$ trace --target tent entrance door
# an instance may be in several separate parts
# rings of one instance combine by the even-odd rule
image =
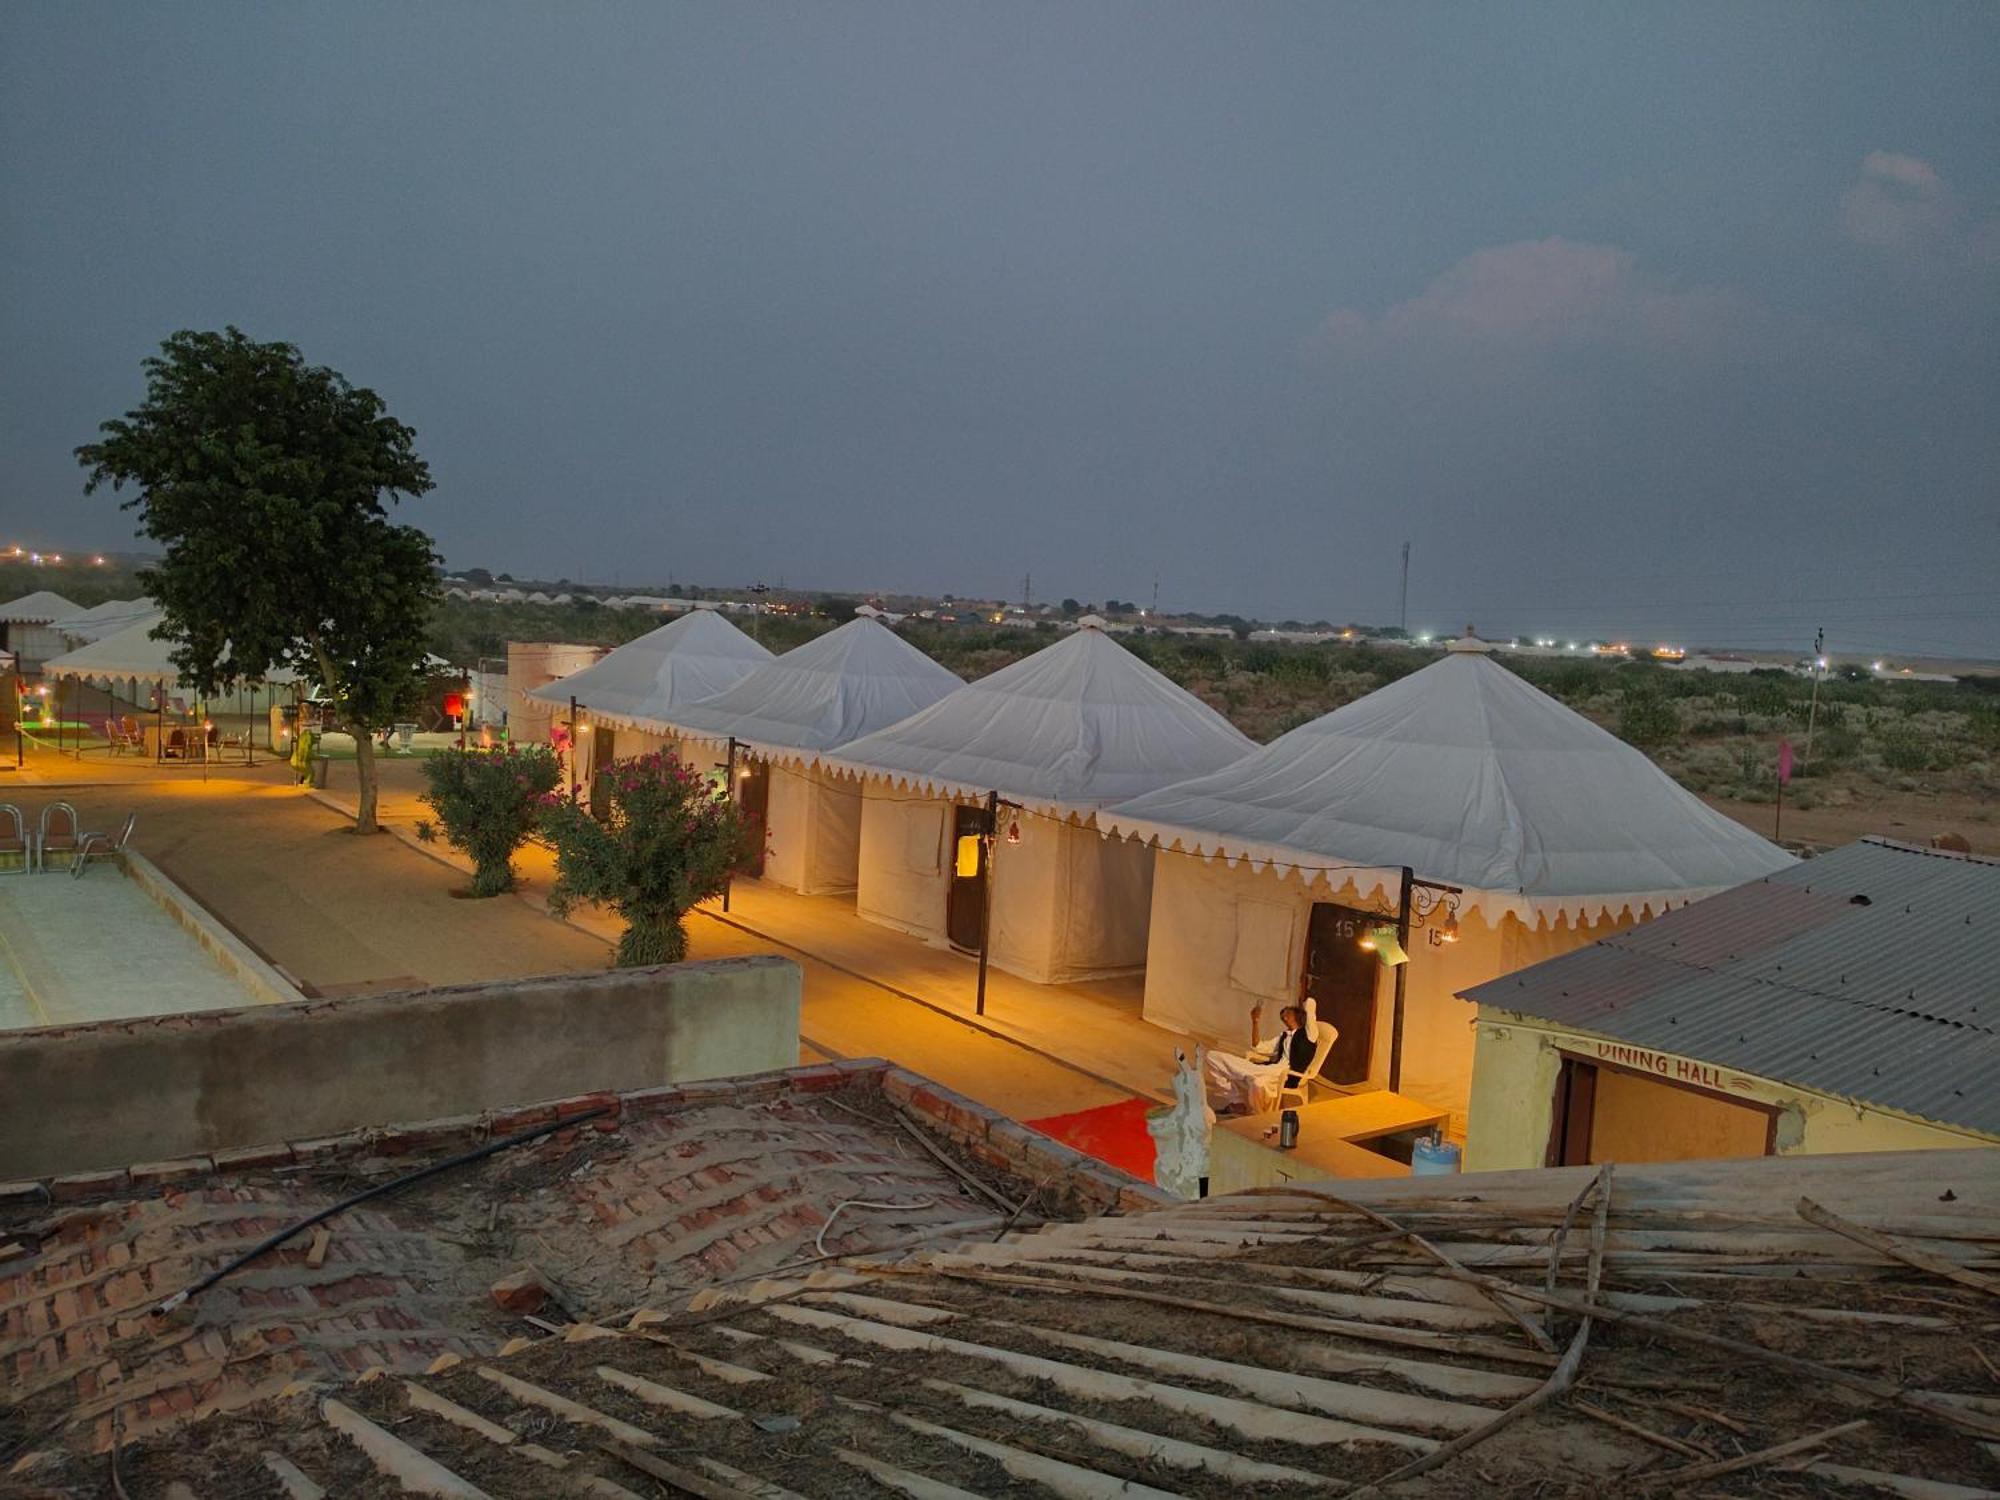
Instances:
[[[987,853],[983,840],[987,830],[985,809],[977,806],[956,805],[953,810],[952,837],[947,853],[953,873],[947,892],[946,933],[952,946],[964,952],[975,953],[982,947],[985,936],[986,909]],[[969,875],[959,873],[957,854],[965,838],[980,838],[977,873]]]
[[[741,812],[754,831],[754,859],[745,872],[750,878],[761,878],[764,873],[768,838],[768,815],[770,780],[769,764],[763,760],[748,759],[738,765],[735,795]]]
[[[1379,962],[1373,954],[1358,947],[1358,940],[1369,927],[1382,924],[1382,915],[1330,903],[1315,903],[1311,909],[1299,998],[1315,997],[1318,1017],[1335,1025],[1340,1033],[1320,1075],[1329,1083],[1362,1084],[1369,1080],[1376,1017]]]

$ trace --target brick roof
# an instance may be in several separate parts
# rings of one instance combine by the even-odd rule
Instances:
[[[555,1294],[545,1319],[623,1317],[639,1306],[827,1252],[895,1246],[951,1226],[999,1227],[998,1202],[1019,1203],[1033,1182],[1051,1183],[1036,1211],[1110,1206],[1124,1190],[1148,1199],[1151,1190],[912,1075],[872,1062],[794,1070],[768,1077],[562,1101],[489,1115],[232,1152],[226,1155],[0,1187],[0,1385],[27,1426],[58,1422],[69,1444],[96,1449],[131,1440],[269,1398],[297,1380],[344,1381],[367,1369],[417,1372],[442,1355],[487,1356],[533,1326],[489,1297],[493,1282],[530,1265]],[[614,1111],[338,1214],[321,1245],[305,1234],[271,1251],[164,1318],[159,1303],[270,1233],[432,1158],[604,1106]],[[955,1171],[916,1138],[919,1132],[959,1164]],[[994,1184],[985,1194],[964,1180],[968,1171]],[[0,1456],[8,1450],[5,1408],[0,1406]]]
[[[1923,1483],[1990,1484],[2000,1408],[1968,1336],[1989,1320],[2000,1222],[2000,1154],[1965,1151],[1541,1171],[1283,1188],[875,1255],[702,1288],[611,1322],[579,1320],[490,1354],[442,1357],[421,1371],[322,1382],[122,1451],[124,1481],[134,1494],[247,1486],[258,1469],[338,1494],[393,1493],[398,1484],[467,1497],[631,1496],[674,1490],[705,1495],[1307,1495],[1434,1465],[1395,1494],[1828,1493],[1836,1485],[1943,1495]],[[53,1493],[85,1469],[74,1449],[31,1453],[17,1477]]]

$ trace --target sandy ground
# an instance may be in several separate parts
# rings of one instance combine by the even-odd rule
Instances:
[[[460,900],[465,874],[392,834],[357,838],[346,818],[297,789],[284,766],[159,772],[148,763],[91,758],[79,763],[46,754],[10,776],[12,798],[32,823],[45,801],[61,797],[77,805],[87,826],[116,826],[128,811],[139,815],[134,844],[257,951],[306,986],[330,993],[369,992],[603,968],[616,925],[584,914],[580,926],[556,921],[533,905],[548,875],[529,858],[526,897]],[[779,952],[802,964],[805,989],[801,1057],[885,1055],[1017,1118],[1032,1119],[1110,1103],[1164,1083],[1165,1072],[1121,1086],[950,1017],[787,945],[719,921],[696,919],[690,925],[693,959]],[[406,762],[385,767],[385,818],[406,826],[416,815],[417,766]],[[352,798],[352,767],[335,765],[333,795]],[[938,954],[938,962],[969,972],[963,960]]]
[[[2000,809],[1990,800],[1961,795],[1946,796],[1876,790],[1866,804],[1817,807],[1806,811],[1788,805],[1783,812],[1782,835],[1786,842],[1801,841],[1825,847],[1836,847],[1870,834],[1918,844],[1928,844],[1934,836],[1950,832],[1964,836],[1976,853],[2000,855]],[[1710,805],[1765,837],[1773,837],[1775,806],[1705,797]]]

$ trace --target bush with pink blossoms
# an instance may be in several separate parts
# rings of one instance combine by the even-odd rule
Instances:
[[[614,960],[621,967],[682,961],[687,953],[686,913],[700,902],[720,893],[732,876],[754,868],[759,832],[704,774],[666,752],[615,762],[600,771],[596,782],[604,814],[600,820],[588,807],[558,795],[544,798],[540,828],[557,853],[557,879],[549,897],[551,909],[561,916],[578,903],[600,903],[614,909],[627,923]]]
[[[428,786],[421,799],[437,815],[437,824],[419,822],[416,830],[420,839],[431,842],[441,831],[446,842],[475,861],[471,894],[481,898],[501,894],[514,886],[513,855],[535,830],[543,799],[561,782],[561,764],[546,745],[506,749],[451,748],[435,753],[422,764]]]

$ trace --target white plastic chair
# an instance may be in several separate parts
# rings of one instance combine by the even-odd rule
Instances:
[[[1338,1028],[1329,1023],[1318,1026],[1319,1032],[1313,1057],[1306,1071],[1299,1075],[1297,1085],[1281,1082],[1278,1091],[1278,1110],[1288,1108],[1287,1099],[1294,1099],[1299,1108],[1309,1102],[1309,1087],[1320,1074],[1338,1037]],[[1309,1029],[1317,1024],[1316,1000],[1308,996],[1305,1003]]]

